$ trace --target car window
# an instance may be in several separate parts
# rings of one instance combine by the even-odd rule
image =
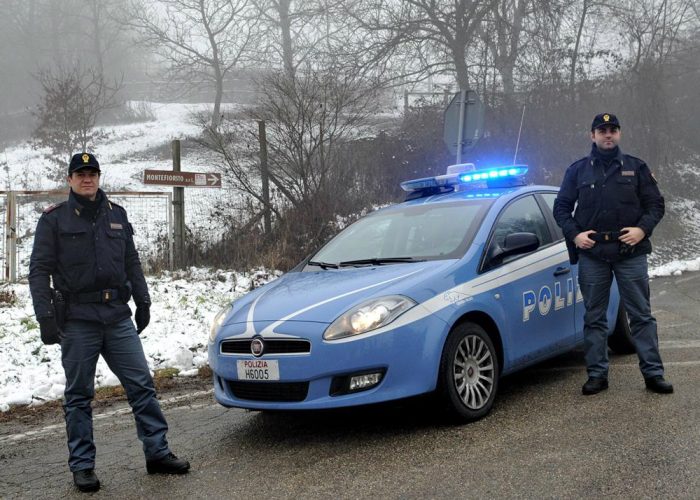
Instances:
[[[489,248],[490,253],[496,245],[503,247],[508,234],[519,232],[527,232],[535,234],[538,238],[541,246],[552,242],[552,240],[546,220],[535,199],[533,196],[526,196],[515,201],[508,206],[500,215],[494,226],[492,238]],[[504,263],[519,257],[513,255],[512,257],[504,259]]]
[[[557,193],[541,193],[542,197],[546,203],[549,210],[552,214],[554,202],[557,196]],[[560,227],[556,226],[555,235],[556,241],[559,241],[565,239]]]
[[[465,200],[457,202],[414,205],[408,205],[395,209],[383,210],[359,220],[341,232],[312,257],[311,261],[330,263],[334,263],[364,259],[374,259],[408,257],[427,260],[457,258],[463,256],[481,222],[486,211],[492,200]]]

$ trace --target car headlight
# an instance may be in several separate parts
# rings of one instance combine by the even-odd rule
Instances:
[[[367,300],[349,310],[334,321],[326,330],[323,336],[324,340],[335,340],[365,333],[382,327],[390,323],[402,314],[416,305],[415,301],[407,297],[395,295]]]
[[[232,304],[227,306],[217,313],[212,322],[210,329],[209,342],[212,343],[214,342],[217,334],[223,322],[226,318],[231,309],[232,309],[233,305]]]

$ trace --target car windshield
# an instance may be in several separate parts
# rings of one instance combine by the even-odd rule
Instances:
[[[486,211],[492,200],[487,199],[415,205],[409,205],[380,211],[360,219],[337,235],[309,260],[309,264],[322,267],[336,267],[346,265],[371,265],[430,260],[458,258],[464,255]]]

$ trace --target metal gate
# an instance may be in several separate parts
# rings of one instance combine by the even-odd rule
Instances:
[[[0,224],[2,224],[2,239],[0,243],[0,263],[3,271],[0,281],[16,282],[28,276],[29,264],[37,221],[46,207],[67,199],[67,191],[0,191]],[[134,229],[134,240],[145,270],[157,268],[172,268],[173,251],[172,194],[167,192],[111,192],[106,194],[111,201],[124,207],[127,211],[130,222]]]

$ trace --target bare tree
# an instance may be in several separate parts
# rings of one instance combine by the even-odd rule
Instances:
[[[328,12],[319,0],[311,0],[304,2],[289,0],[252,0],[259,14],[264,32],[262,49],[257,60],[266,65],[277,63],[282,66],[287,76],[293,78],[299,65],[307,63],[309,59],[319,52],[317,45],[321,36],[321,31],[319,27]]]
[[[231,70],[247,62],[258,41],[258,20],[248,0],[162,0],[155,2],[140,0],[130,0],[130,7],[122,18],[124,24],[133,28],[139,33],[139,41],[155,49],[167,63],[171,78],[180,78],[182,82],[196,83],[202,79],[213,83],[215,88],[214,106],[211,117],[211,125],[215,127],[219,124],[224,79]]]
[[[402,61],[413,60],[413,64],[403,66],[401,70],[402,76],[435,74],[448,72],[454,75],[460,88],[467,89],[472,85],[469,63],[469,52],[474,48],[481,24],[496,4],[496,0],[473,1],[469,0],[457,0],[450,2],[437,2],[433,0],[406,0],[398,2],[387,0],[347,0],[347,11],[353,18],[358,28],[360,50],[371,54],[370,63],[385,66],[388,60],[399,55],[405,56]]]
[[[48,158],[58,165],[64,165],[68,157],[76,151],[86,151],[89,147],[94,148],[94,141],[99,135],[94,127],[97,119],[103,111],[116,106],[115,97],[121,86],[121,81],[106,82],[99,70],[92,68],[83,68],[77,65],[67,68],[60,67],[56,70],[47,69],[40,72],[37,77],[43,90],[41,100],[34,113],[38,123],[33,133],[34,144],[38,147],[49,148]],[[60,178],[61,174],[57,172],[56,177]]]
[[[489,48],[495,69],[500,73],[503,89],[507,105],[511,103],[515,92],[515,74],[516,64],[522,52],[524,45],[522,36],[524,31],[526,19],[533,11],[536,6],[535,0],[499,0],[493,4],[493,8],[487,15],[480,31],[480,35],[484,44]]]
[[[219,128],[208,127],[203,140],[207,146],[220,155],[224,172],[231,177],[236,188],[255,200],[262,208],[272,211],[277,219],[284,216],[285,207],[308,213],[317,213],[319,217],[333,216],[332,206],[346,191],[345,183],[337,182],[344,173],[340,167],[344,160],[340,152],[340,145],[353,137],[358,127],[370,112],[374,97],[373,87],[353,74],[345,74],[331,69],[321,72],[305,67],[291,79],[284,71],[267,75],[260,84],[263,97],[260,101],[260,106],[251,112],[250,119],[266,121],[269,153],[269,178],[279,197],[271,202],[264,198],[261,188],[259,164],[254,156],[242,154],[243,131],[237,122],[223,122]],[[257,126],[251,134],[256,140],[252,147],[257,151]]]

